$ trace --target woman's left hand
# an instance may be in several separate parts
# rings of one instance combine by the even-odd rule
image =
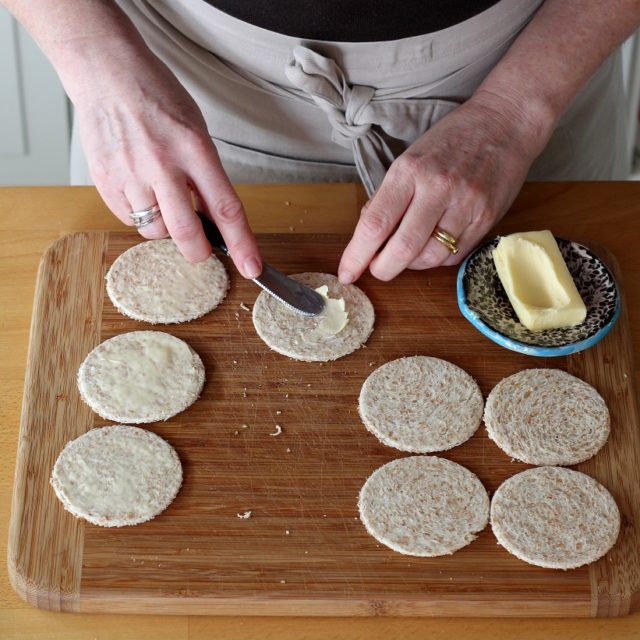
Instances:
[[[354,282],[367,268],[380,280],[390,280],[406,269],[422,269],[459,263],[505,213],[517,195],[534,160],[543,149],[553,126],[541,127],[525,119],[520,110],[507,100],[484,91],[477,94],[434,125],[393,162],[378,190],[364,206],[353,236],[343,254],[338,273],[342,283]],[[455,255],[432,235],[437,226],[456,239],[459,252]]]

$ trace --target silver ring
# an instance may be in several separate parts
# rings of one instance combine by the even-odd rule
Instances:
[[[152,223],[161,216],[161,211],[159,206],[157,203],[143,210],[134,211],[129,214],[134,224],[137,228],[142,228]]]

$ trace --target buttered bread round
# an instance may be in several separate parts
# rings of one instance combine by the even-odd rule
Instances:
[[[101,417],[117,422],[133,424],[165,420],[179,413],[191,405],[199,396],[205,380],[204,366],[198,354],[184,341],[167,333],[156,331],[137,331],[119,335],[105,341],[90,352],[81,365],[78,372],[78,386],[82,399]]]

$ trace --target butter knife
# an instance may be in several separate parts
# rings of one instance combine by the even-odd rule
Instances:
[[[318,316],[324,309],[325,303],[323,297],[312,289],[286,276],[268,264],[263,262],[263,268],[261,274],[252,280],[259,286],[293,311],[305,316]],[[196,211],[201,221],[206,236],[212,246],[228,256],[229,251],[219,230],[213,221],[200,211]]]

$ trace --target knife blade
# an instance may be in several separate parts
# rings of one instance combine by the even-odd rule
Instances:
[[[288,277],[270,265],[263,262],[263,268],[261,274],[252,280],[259,286],[290,309],[295,312],[305,316],[317,316],[324,310],[325,302],[323,297],[316,291]],[[229,251],[219,230],[213,221],[201,211],[196,211],[201,221],[206,236],[213,247],[221,251],[228,256]]]

